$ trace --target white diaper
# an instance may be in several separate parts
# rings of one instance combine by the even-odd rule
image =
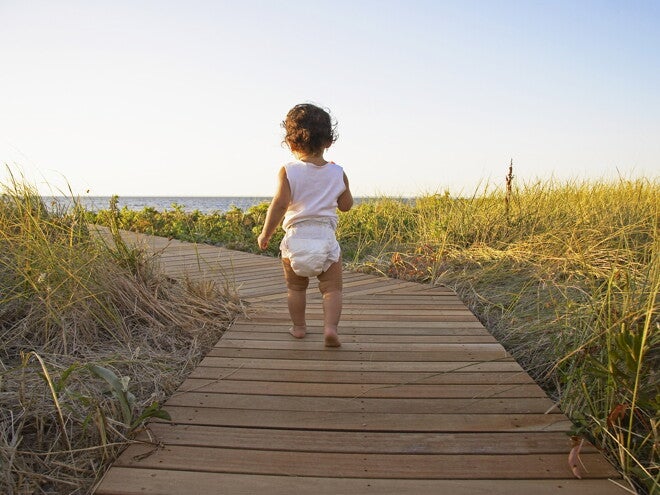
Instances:
[[[319,220],[307,220],[294,224],[288,228],[280,246],[282,257],[289,259],[293,270],[297,275],[304,277],[317,276],[328,269],[331,265],[340,259],[340,247],[336,239],[332,221],[321,219]]]

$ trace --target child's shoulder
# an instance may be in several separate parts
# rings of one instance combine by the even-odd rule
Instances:
[[[333,161],[329,161],[326,165],[329,169],[333,169],[337,171],[343,171],[343,167],[335,162]]]
[[[305,165],[301,162],[297,161],[293,161],[285,164],[282,168],[287,174],[294,173],[297,171],[301,170],[304,166]]]
[[[327,162],[326,164],[321,167],[305,162],[298,160],[286,163],[283,167],[285,169],[303,169],[311,167],[315,168],[319,168],[336,169],[343,170],[343,167],[335,162],[331,161]]]
[[[344,174],[344,170],[342,166],[334,162],[330,162],[326,165],[330,166],[336,170],[336,173],[341,173],[342,175]]]

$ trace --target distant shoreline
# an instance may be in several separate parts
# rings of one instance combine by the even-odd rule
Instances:
[[[153,208],[158,211],[173,210],[175,205],[180,207],[186,212],[198,211],[206,214],[214,212],[226,212],[234,206],[244,211],[251,207],[270,201],[273,197],[255,196],[131,196],[118,196],[118,207],[138,211],[146,208]],[[77,198],[86,209],[93,211],[108,209],[112,196],[81,196]],[[56,203],[64,207],[72,206],[73,198],[64,196],[42,196],[46,204]],[[372,200],[382,199],[382,197],[360,197],[355,199],[356,203]],[[415,198],[406,198],[400,197],[396,200],[407,201],[413,201]]]

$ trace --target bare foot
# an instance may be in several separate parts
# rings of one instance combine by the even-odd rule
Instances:
[[[324,329],[324,341],[325,347],[340,347],[341,345],[337,333],[337,329]]]
[[[298,339],[301,339],[305,337],[306,333],[306,326],[295,326],[295,325],[289,329],[289,333],[294,337]]]

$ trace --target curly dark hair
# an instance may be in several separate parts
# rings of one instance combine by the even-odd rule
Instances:
[[[294,106],[288,113],[281,125],[285,130],[285,134],[283,142],[294,152],[309,154],[315,154],[322,151],[336,141],[337,137],[336,130],[336,123],[333,123],[329,112],[312,104],[306,103]]]

